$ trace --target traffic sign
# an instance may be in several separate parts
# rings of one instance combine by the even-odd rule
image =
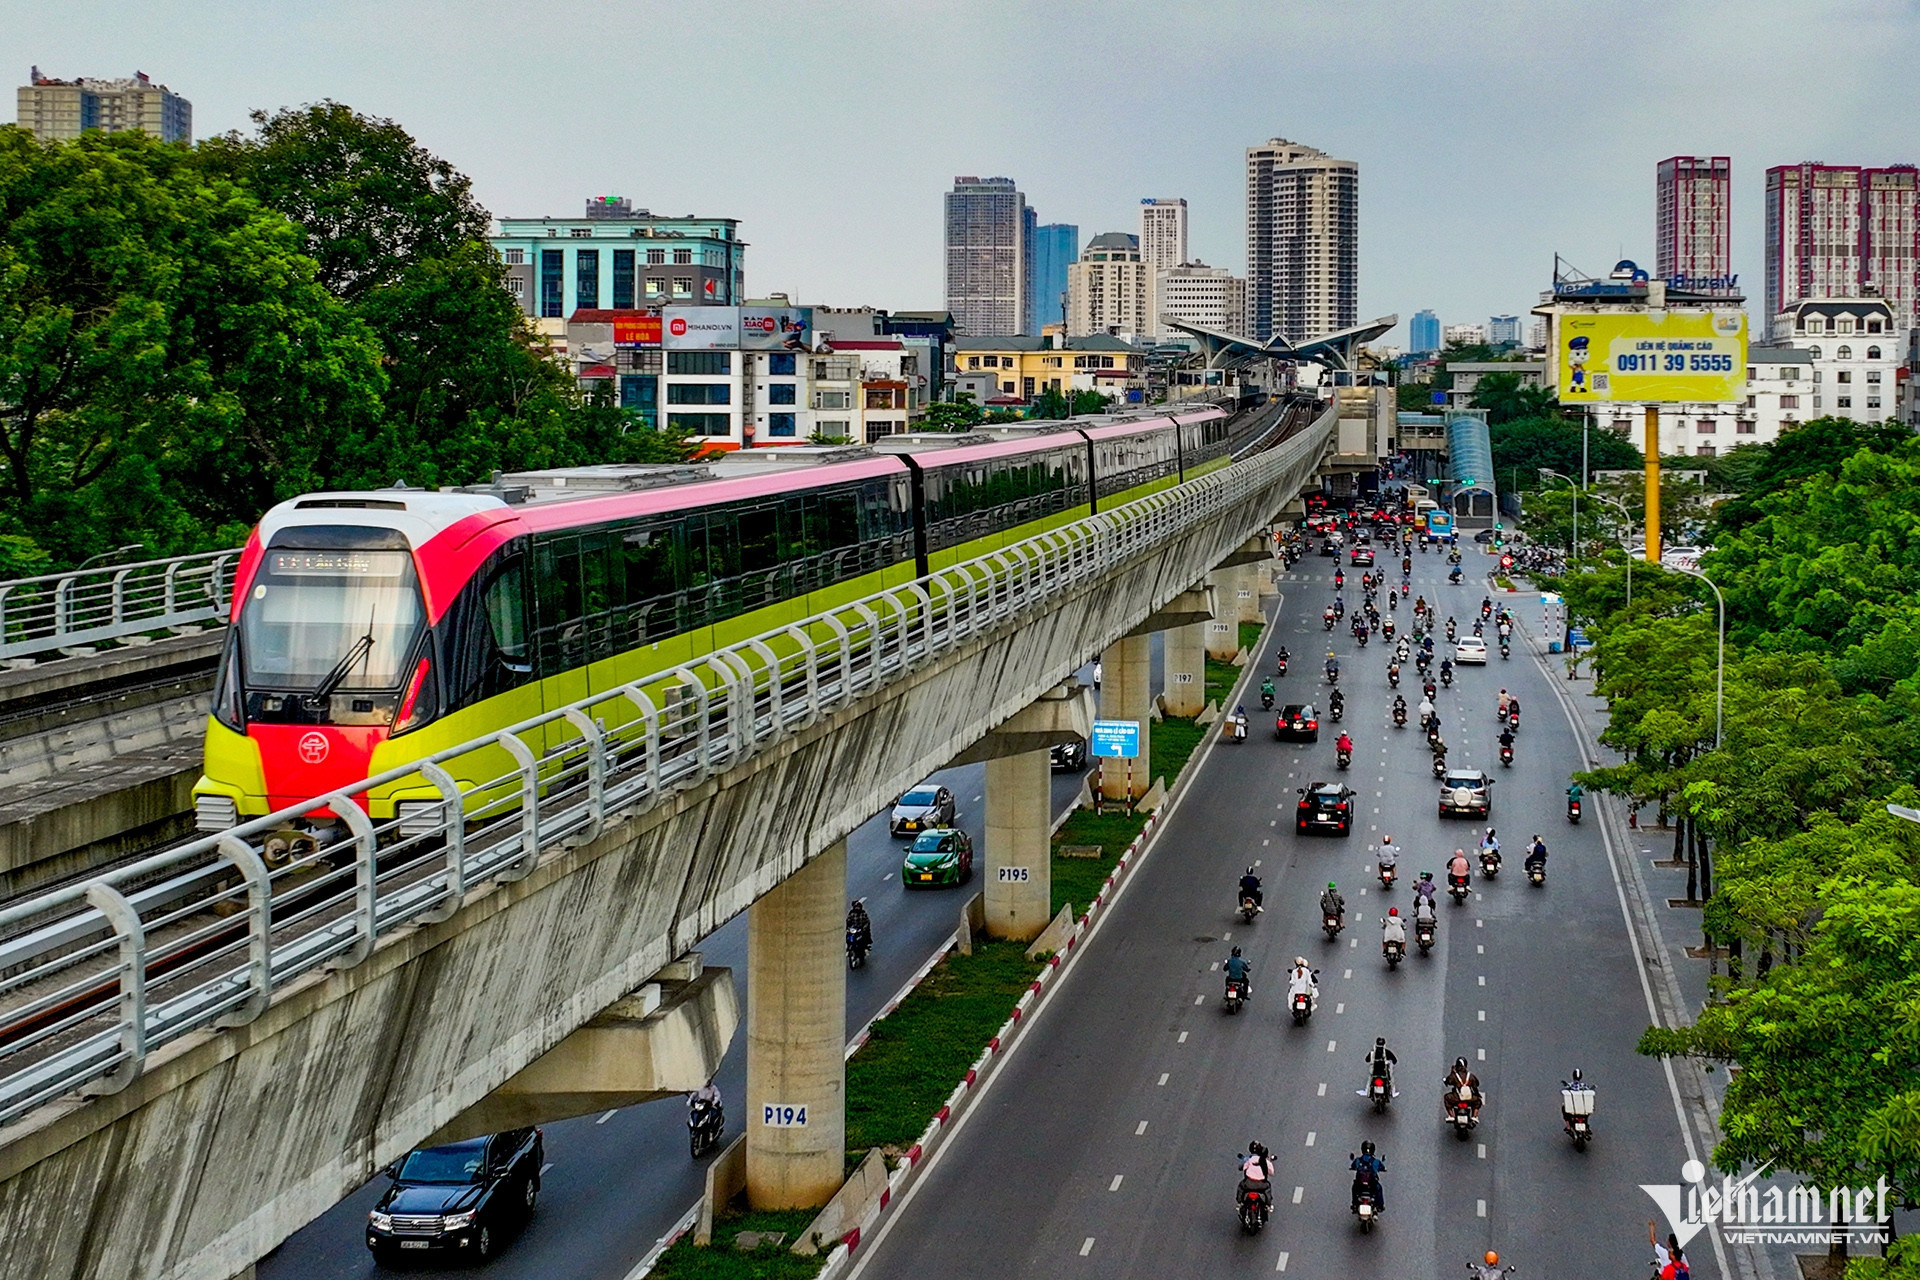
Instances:
[[[1139,756],[1140,738],[1140,725],[1138,721],[1128,720],[1094,720],[1090,742],[1093,756],[1104,758],[1133,758]]]

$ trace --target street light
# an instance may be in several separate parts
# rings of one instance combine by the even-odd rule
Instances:
[[[1572,516],[1573,530],[1570,552],[1573,557],[1578,558],[1578,506],[1581,489],[1572,479],[1552,468],[1540,467],[1536,472],[1542,476],[1553,476],[1568,483],[1573,492],[1573,512]]]
[[[1720,748],[1723,734],[1724,714],[1724,636],[1725,628],[1724,599],[1719,588],[1697,568],[1687,568],[1676,563],[1670,567],[1677,571],[1705,582],[1714,592],[1718,608],[1718,651],[1716,685],[1716,729],[1715,750]]]
[[[1631,535],[1633,524],[1631,514],[1622,502],[1607,495],[1589,490],[1588,495],[1590,500],[1595,499],[1608,503],[1620,511],[1626,526],[1626,535],[1622,541],[1623,549],[1626,553],[1626,605],[1631,606],[1631,570],[1633,559],[1631,548]]]

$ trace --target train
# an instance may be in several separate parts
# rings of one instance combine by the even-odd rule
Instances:
[[[1111,416],[947,438],[910,437],[843,452],[844,460],[788,466],[782,458],[660,468],[590,467],[494,478],[482,486],[315,493],[276,504],[250,534],[237,567],[228,637],[219,662],[200,778],[194,788],[196,828],[207,833],[351,789],[366,778],[694,662],[706,654],[1227,465],[1231,415],[1207,406],[1157,415]],[[376,823],[438,801],[418,778],[355,797]],[[326,824],[338,817],[321,804],[308,816]]]

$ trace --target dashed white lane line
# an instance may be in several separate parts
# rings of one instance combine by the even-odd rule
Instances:
[[[1263,847],[1269,847],[1271,842],[1269,837],[1268,839],[1263,839]],[[1259,865],[1256,861],[1256,866]]]
[[[1297,1204],[1301,1204],[1304,1190],[1303,1186],[1296,1186],[1292,1198],[1292,1203]]]
[[[1276,1272],[1285,1272],[1289,1257],[1289,1253],[1283,1250],[1278,1256],[1275,1269]],[[1296,1195],[1296,1203],[1299,1201]]]
[[[1317,1135],[1317,1131],[1309,1131],[1306,1137],[1305,1146],[1312,1147],[1316,1144]]]
[[[1262,861],[1258,859],[1252,864],[1256,869],[1262,865]]]
[[[1349,968],[1344,970],[1343,975],[1343,979],[1351,979],[1353,970]]]
[[[1216,961],[1210,964],[1210,971],[1218,970],[1219,966],[1219,962]]]
[[[1338,1003],[1336,1006],[1336,1015],[1343,1014],[1344,1012],[1344,1003]]]
[[[1482,1218],[1487,1217],[1486,1204],[1486,1200],[1476,1200],[1476,1216]]]
[[[1277,827],[1277,819],[1273,820],[1270,820],[1270,827]]]
[[[1478,1145],[1478,1158],[1485,1159],[1487,1152],[1486,1144],[1482,1143]]]
[[[1486,1050],[1480,1047],[1477,1051],[1477,1060],[1482,1061],[1486,1061]]]
[[[1484,954],[1485,951],[1484,944],[1477,944],[1477,954]]]
[[[1357,938],[1350,940],[1350,948],[1357,948],[1358,942]]]
[[[1189,1032],[1181,1031],[1178,1037],[1178,1043],[1184,1044],[1188,1039]],[[1483,1012],[1483,1019],[1484,1017],[1484,1010]]]
[[[617,1112],[617,1110],[610,1110],[604,1114],[596,1121],[596,1125],[602,1125],[609,1121]]]
[[[1484,919],[1476,919],[1476,928],[1484,928]]]
[[[1231,931],[1224,931],[1221,936],[1222,941],[1230,941],[1231,935]]]
[[[1478,1021],[1486,1022],[1486,1011],[1483,1009],[1478,1011]],[[1184,1038],[1184,1032],[1183,1034],[1183,1040]]]
[[[1135,1132],[1135,1136],[1143,1136],[1148,1127],[1148,1121],[1143,1120],[1138,1123]]]
[[[1317,1096],[1323,1097],[1326,1095],[1327,1085],[1325,1082],[1320,1082],[1318,1088]]]
[[[1482,987],[1486,986],[1486,979],[1484,975],[1478,975],[1478,985]]]
[[[1337,1041],[1331,1039],[1328,1044],[1328,1051],[1330,1054],[1336,1052]]]
[[[1119,1189],[1123,1181],[1124,1175],[1115,1175],[1112,1180],[1109,1187],[1109,1192],[1115,1192]]]
[[[1206,997],[1203,995],[1196,995],[1194,1003],[1197,1006],[1203,1004]]]
[[[1079,1255],[1083,1257],[1089,1256],[1095,1243],[1095,1237],[1086,1237],[1079,1251]]]
[[[1157,1087],[1163,1087],[1167,1084],[1170,1077],[1170,1073],[1162,1073],[1157,1083]]]

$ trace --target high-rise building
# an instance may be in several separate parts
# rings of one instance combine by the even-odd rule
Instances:
[[[1143,198],[1141,202],[1139,243],[1142,258],[1149,274],[1170,269],[1187,262],[1188,226],[1188,209],[1186,200],[1178,198]]]
[[[1418,354],[1440,350],[1441,326],[1435,311],[1423,310],[1413,314],[1409,324],[1410,333],[1409,348],[1411,353]]]
[[[1076,224],[1039,224],[1035,229],[1034,265],[1025,334],[1039,335],[1046,324],[1064,324],[1068,268],[1079,256],[1079,233]]]
[[[1486,330],[1488,342],[1493,345],[1509,344],[1518,345],[1521,341],[1522,334],[1521,321],[1517,315],[1501,315],[1491,317]]]
[[[959,176],[945,198],[946,304],[960,332],[974,335],[1018,333],[1029,315],[1025,297],[1035,263],[1025,241],[1032,221],[1023,196],[1011,178]]]
[[[1769,168],[1766,174],[1766,314],[1770,321],[1801,300],[1877,296],[1887,300],[1899,329],[1903,331],[1920,324],[1920,172],[1909,164],[1878,168],[1805,163]]]
[[[1151,273],[1152,295],[1148,317],[1149,331],[1161,341],[1181,336],[1168,322],[1183,321],[1218,332],[1241,334],[1245,322],[1245,281],[1224,270],[1195,261]]]
[[[1730,157],[1677,156],[1659,162],[1656,173],[1656,276],[1681,288],[1710,292],[1731,292],[1730,215]]]
[[[1136,236],[1113,231],[1093,237],[1078,261],[1069,267],[1067,334],[1072,337],[1112,333],[1143,335],[1148,332],[1149,279]]]
[[[1311,147],[1276,138],[1247,150],[1248,323],[1254,337],[1266,339],[1279,335],[1293,342],[1308,341],[1357,324],[1358,163],[1335,159]]]
[[[30,71],[30,83],[17,89],[17,122],[41,140],[73,140],[89,129],[104,132],[142,131],[164,142],[191,143],[192,103],[137,71],[132,78],[62,80],[46,77],[36,65]]]
[[[1021,319],[1027,321],[1035,309],[1034,303],[1037,262],[1037,212],[1032,206],[1022,205],[1022,230]],[[1037,333],[1038,329],[1023,329],[1023,332]]]
[[[1442,338],[1445,346],[1464,345],[1478,346],[1487,344],[1488,340],[1487,326],[1469,323],[1442,326]]]

